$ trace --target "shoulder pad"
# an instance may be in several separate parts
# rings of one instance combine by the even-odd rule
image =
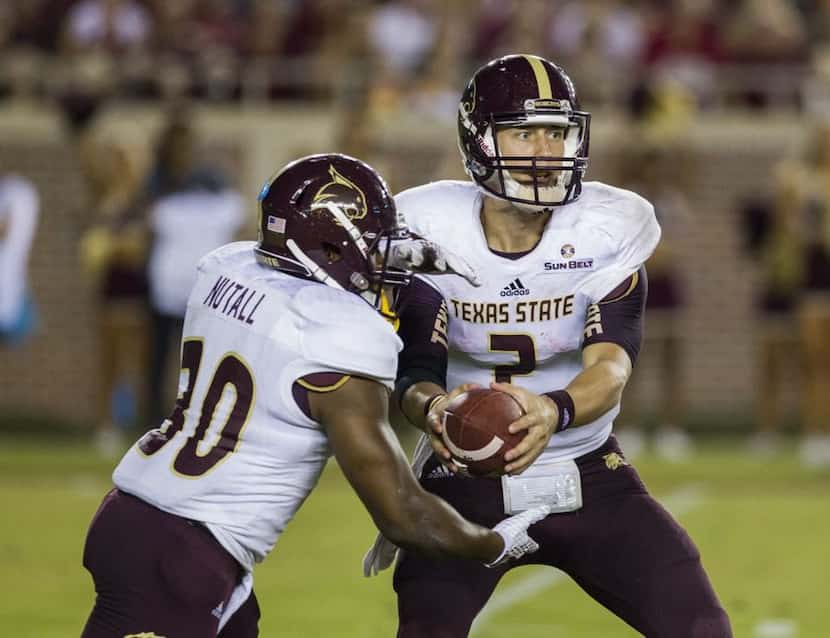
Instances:
[[[312,284],[302,288],[292,299],[290,307],[299,332],[303,357],[324,369],[373,378],[389,387],[393,386],[397,365],[397,356],[403,345],[389,322],[364,301],[355,295],[319,284]]]
[[[208,272],[219,267],[236,264],[246,260],[253,261],[254,257],[253,250],[255,246],[255,242],[251,241],[240,241],[226,244],[206,254],[200,258],[197,267],[199,272]]]
[[[583,216],[578,223],[590,225],[605,235],[607,251],[600,256],[597,270],[583,282],[580,290],[594,302],[602,298],[624,279],[634,273],[652,254],[660,240],[661,230],[650,202],[636,193],[596,182],[591,182]]]
[[[429,237],[441,234],[444,226],[451,228],[457,226],[454,222],[452,213],[462,213],[465,207],[470,208],[478,196],[477,186],[469,182],[453,180],[443,180],[429,183],[402,191],[395,196],[396,207],[412,231],[420,236]]]

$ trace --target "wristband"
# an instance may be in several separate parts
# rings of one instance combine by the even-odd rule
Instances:
[[[559,433],[569,428],[573,423],[575,419],[575,411],[573,399],[566,390],[557,390],[552,392],[544,393],[556,404],[558,411],[558,419],[554,433]]]

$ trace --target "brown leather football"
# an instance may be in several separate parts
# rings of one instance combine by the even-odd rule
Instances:
[[[519,403],[507,393],[484,388],[477,388],[464,393],[455,398],[445,409],[443,436],[444,443],[450,451],[454,461],[474,475],[503,474],[505,465],[504,454],[518,443],[525,435],[525,431],[513,434],[508,431],[508,426],[526,413]]]

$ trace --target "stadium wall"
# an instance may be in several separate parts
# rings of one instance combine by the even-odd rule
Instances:
[[[756,118],[722,116],[701,118],[674,142],[692,159],[693,171],[685,176],[692,212],[687,232],[675,242],[678,263],[684,275],[688,299],[680,317],[684,348],[683,371],[689,413],[685,416],[695,424],[746,424],[753,410],[755,347],[753,304],[758,284],[757,266],[742,250],[738,204],[744,197],[769,191],[771,166],[785,154],[794,152],[803,141],[803,127],[790,118]],[[86,222],[83,212],[85,197],[75,152],[57,114],[47,109],[10,107],[0,112],[0,170],[17,172],[31,178],[41,193],[41,218],[30,262],[31,286],[41,317],[35,337],[17,350],[0,350],[0,414],[26,414],[65,421],[84,427],[92,425],[96,369],[92,290],[78,264],[78,241]],[[338,119],[329,108],[296,108],[263,111],[219,108],[199,109],[194,115],[207,151],[235,170],[237,183],[249,199],[250,233],[254,230],[255,195],[263,181],[288,160],[307,153],[331,150],[336,146]],[[395,190],[440,177],[461,177],[452,124],[411,116],[407,119],[392,116],[378,122],[366,159],[378,167]],[[590,178],[616,182],[637,140],[627,125],[613,113],[595,114],[592,135]],[[161,123],[158,109],[123,106],[110,109],[96,123],[111,134],[147,142]],[[647,396],[653,396],[658,370],[645,355],[642,373]],[[678,163],[677,171],[688,171],[689,162]]]

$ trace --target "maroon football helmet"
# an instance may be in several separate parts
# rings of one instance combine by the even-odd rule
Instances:
[[[402,286],[409,282],[410,272],[387,267],[390,240],[408,238],[408,230],[397,215],[394,200],[384,181],[376,171],[362,161],[340,154],[322,154],[306,157],[290,163],[265,184],[258,198],[260,212],[259,239],[255,251],[259,262],[299,277],[317,280],[330,286],[358,294],[380,309],[382,285]]]
[[[533,55],[509,55],[492,61],[476,71],[464,91],[458,109],[458,140],[467,173],[488,194],[514,203],[525,211],[538,212],[571,202],[579,196],[588,160],[590,114],[580,110],[572,81],[562,68],[547,60]],[[504,156],[499,152],[496,129],[534,125],[561,126],[565,132],[565,151],[563,157],[529,156]],[[510,170],[532,175],[532,185],[524,186],[511,177]],[[555,166],[555,184],[550,186],[550,166]]]

